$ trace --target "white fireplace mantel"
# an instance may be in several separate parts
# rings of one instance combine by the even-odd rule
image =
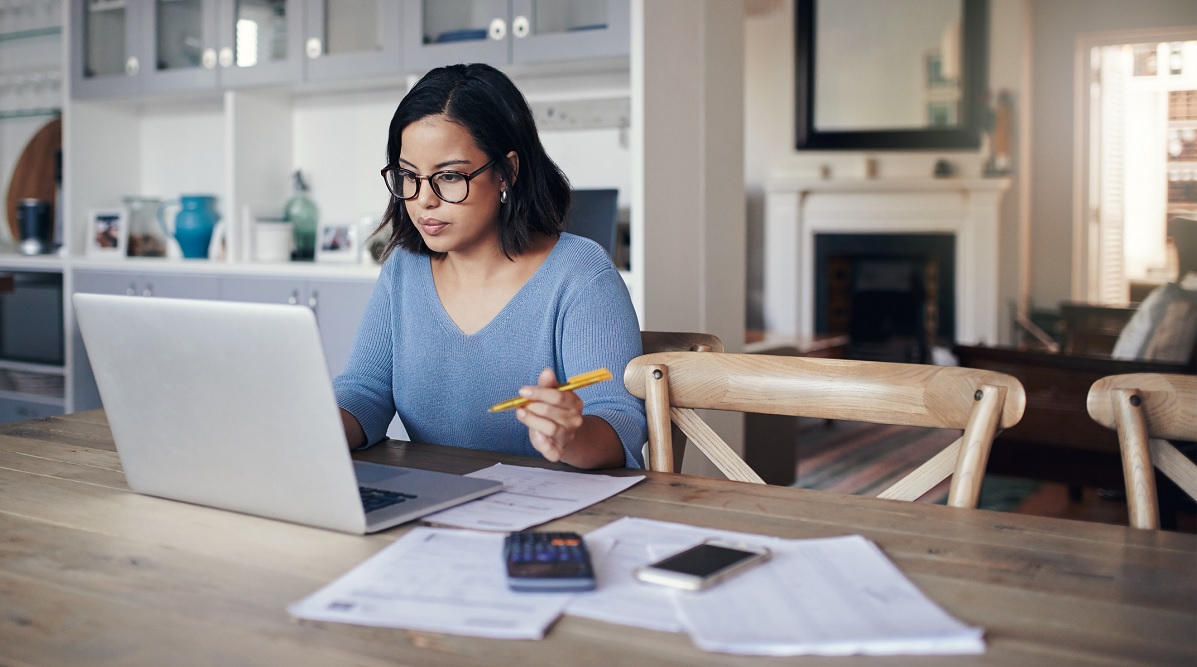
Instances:
[[[998,341],[998,227],[1001,198],[1011,183],[1005,178],[965,179],[932,179],[820,180],[775,178],[766,183],[764,243],[764,317],[769,334],[809,336],[814,333],[815,312],[814,239],[818,233],[871,234],[945,233],[955,235],[956,341],[963,344],[994,343]]]

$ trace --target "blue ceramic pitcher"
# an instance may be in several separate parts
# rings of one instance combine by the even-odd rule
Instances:
[[[157,212],[158,222],[168,236],[172,236],[177,240],[184,258],[207,258],[213,231],[220,216],[215,209],[216,197],[212,195],[182,195],[176,200],[163,201],[159,206]],[[179,210],[175,216],[172,225],[167,224],[165,212],[170,206],[177,206]]]

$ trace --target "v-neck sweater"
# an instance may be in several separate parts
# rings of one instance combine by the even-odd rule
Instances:
[[[638,321],[625,283],[604,250],[591,240],[563,233],[540,267],[491,321],[473,334],[464,334],[446,312],[436,290],[429,256],[398,249],[383,265],[360,325],[345,370],[333,382],[338,404],[357,419],[371,444],[384,438],[391,419],[398,412],[412,441],[535,456],[527,428],[516,419],[514,410],[490,413],[488,407],[515,396],[521,386],[534,385],[542,369],[551,367],[562,384],[570,377],[600,368],[610,369],[614,379],[576,390],[584,405],[582,414],[600,417],[614,428],[623,446],[626,467],[643,468],[642,448],[648,436],[643,402],[629,394],[622,383],[625,365],[642,352]]]

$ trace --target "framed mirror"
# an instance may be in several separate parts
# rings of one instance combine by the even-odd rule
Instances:
[[[987,0],[795,0],[796,76],[796,148],[801,149],[889,150],[901,149],[966,149],[979,147],[987,78]]]

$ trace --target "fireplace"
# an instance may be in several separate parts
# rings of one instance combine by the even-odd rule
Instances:
[[[932,178],[835,180],[772,178],[766,185],[764,240],[764,311],[766,331],[774,335],[813,336],[831,325],[819,323],[819,298],[831,299],[832,291],[819,296],[819,276],[827,276],[827,266],[819,268],[818,237],[828,236],[862,237],[861,261],[896,261],[916,264],[915,269],[886,265],[860,266],[874,273],[889,271],[927,287],[927,271],[936,272],[934,309],[936,321],[932,328],[935,342],[990,343],[998,342],[998,222],[1001,197],[1010,184],[1007,179]],[[936,246],[950,245],[950,259],[939,252],[896,250],[897,257],[887,258],[900,238],[937,236]],[[876,253],[869,245],[868,237],[887,239]],[[928,259],[934,259],[935,268],[928,268]]]
[[[821,234],[815,234],[815,333],[820,334],[848,334],[849,340],[845,356],[856,359],[922,363],[930,361],[932,347],[949,345],[955,340],[955,285],[954,236],[946,234]]]

